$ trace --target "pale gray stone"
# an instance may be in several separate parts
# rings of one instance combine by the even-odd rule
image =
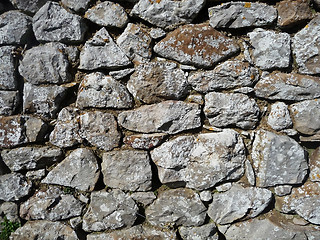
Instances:
[[[248,34],[249,38],[250,38],[250,42],[253,48],[251,55],[256,66],[264,70],[268,70],[276,68],[285,68],[289,67],[291,58],[290,37],[289,33],[278,33],[269,30],[265,30],[261,28],[258,28]]]
[[[202,95],[195,94],[193,95],[189,95],[186,100],[188,102],[192,103],[196,103],[200,105],[203,105],[204,104],[204,100]]]
[[[80,62],[79,69],[91,70],[101,68],[113,69],[115,68],[124,67],[130,65],[131,63],[129,59],[125,54],[121,48],[116,44],[106,29],[103,28],[96,32],[92,39],[88,40],[85,44],[80,54]]]
[[[284,129],[289,128],[292,126],[292,122],[288,108],[288,107],[285,103],[281,102],[277,102],[273,104],[272,103],[270,112],[267,120],[268,125],[275,130],[279,131]]]
[[[26,135],[28,142],[37,142],[46,140],[46,136],[48,128],[48,124],[41,119],[36,117],[24,115],[23,117],[24,119],[24,124]]]
[[[33,29],[36,39],[41,42],[52,42],[56,41],[66,43],[75,43],[82,42],[87,28],[83,19],[79,16],[71,13],[66,10],[57,3],[51,1],[47,1],[47,3],[43,6],[40,9],[33,17]]]
[[[17,146],[27,142],[24,129],[23,123],[23,119],[20,115],[12,116],[7,117],[3,116],[0,116],[0,148],[9,148]]]
[[[225,192],[229,190],[230,190],[233,185],[233,183],[231,182],[226,182],[228,183],[224,183],[215,187],[217,191],[221,192]]]
[[[277,19],[277,10],[272,6],[268,5],[264,3],[238,2],[228,2],[208,9],[210,21],[210,25],[215,28],[224,28],[237,29],[247,27],[260,27],[270,25]]]
[[[103,175],[103,180],[106,186],[113,188],[117,188],[121,189],[125,191],[146,191],[151,190],[152,184],[152,172],[150,162],[150,158],[147,152],[143,151],[131,150],[114,150],[116,151],[107,152],[103,154],[101,167],[101,171]]]
[[[205,103],[204,112],[209,121],[212,126],[219,127],[235,126],[240,128],[247,129],[253,129],[259,121],[260,110],[255,100],[250,98],[244,94],[236,93],[223,93],[211,92],[205,95]]]
[[[188,86],[187,80],[185,76],[183,71],[174,64],[167,62],[152,62],[139,65],[131,76],[129,81],[127,83],[127,87],[131,94],[136,98],[148,104],[152,103],[159,102],[165,99],[172,99],[177,100],[182,98],[187,94]]]
[[[114,27],[123,28],[127,24],[129,20],[127,14],[122,6],[117,3],[114,3],[109,1],[105,1],[99,3],[93,7],[86,11],[85,16],[86,18],[95,23],[101,26],[108,27]]]
[[[18,105],[20,99],[18,91],[4,91],[0,90],[0,115],[12,115],[15,111]]]
[[[289,137],[284,135],[280,135],[264,130],[260,130],[255,134],[255,138],[253,143],[252,154],[253,165],[256,175],[256,185],[259,187],[275,186],[279,184],[298,184],[302,183],[308,171],[308,165],[305,151],[296,141]]]
[[[143,106],[134,110],[124,111],[118,115],[118,121],[121,126],[127,129],[134,131],[147,133],[158,132],[173,134],[186,130],[197,128],[201,126],[200,112],[201,112],[200,108],[198,104],[190,103],[185,103],[181,101],[165,101],[161,103]]]
[[[210,191],[201,191],[199,194],[201,200],[205,202],[208,202],[212,200],[212,192]]]
[[[22,147],[10,150],[4,150],[1,152],[1,156],[6,165],[8,166],[11,171],[30,170],[41,168],[52,165],[62,159],[62,155],[63,155],[62,151],[58,148],[54,148],[46,146],[44,147]]]
[[[111,77],[99,72],[95,72],[87,75],[84,77],[79,87],[76,104],[80,108],[90,107],[101,108],[128,108],[132,107],[133,103],[132,97],[124,85],[119,82],[115,80]]]
[[[16,66],[14,56],[15,47],[11,46],[1,46],[0,49],[0,89],[5,90],[16,90],[18,86],[18,85],[15,72]]]
[[[21,45],[27,43],[28,39],[31,35],[32,31],[32,18],[25,14],[19,11],[15,10],[11,11],[9,11],[4,13],[0,15],[0,45]]]
[[[280,196],[284,196],[287,195],[291,193],[293,187],[290,185],[278,185],[280,186],[276,186],[274,189],[274,191],[276,195],[282,197]]]
[[[129,68],[127,69],[114,71],[110,71],[109,73],[111,77],[112,76],[114,79],[119,80],[124,78],[133,73],[136,70],[133,68]]]
[[[53,221],[62,220],[81,215],[84,204],[80,201],[76,199],[73,195],[68,194],[64,194],[63,191],[56,187],[50,187],[46,190],[41,190],[37,191],[34,195],[25,202],[20,205],[20,217],[27,220],[48,220]]]
[[[126,144],[136,149],[149,150],[161,144],[167,135],[165,134],[160,133],[157,133],[153,134],[147,134],[131,135],[124,138],[123,141]]]
[[[188,77],[188,81],[192,86],[193,89],[199,92],[207,93],[207,92],[224,89],[231,89],[236,87],[240,87],[251,86],[258,81],[259,77],[259,73],[257,68],[250,66],[249,63],[236,60],[227,61],[218,65],[214,70],[204,71],[200,71],[193,73]]]
[[[163,29],[159,28],[152,28],[149,33],[150,37],[153,39],[158,39],[163,37],[167,34],[166,33]]]
[[[181,189],[173,189],[162,192],[152,204],[146,208],[146,217],[148,222],[153,225],[158,226],[164,226],[168,224],[173,224],[176,226],[199,226],[203,224],[206,216],[206,208],[200,199],[199,195],[195,192],[189,189],[179,188]]]
[[[91,0],[61,0],[62,4],[70,9],[75,10],[73,11],[78,12],[85,11],[88,7]]]
[[[246,160],[245,163],[245,174],[249,184],[252,186],[255,186],[255,175],[251,162],[248,160]]]
[[[1,175],[0,178],[0,200],[7,201],[16,201],[26,196],[30,193],[32,187],[32,183],[28,182],[26,179],[22,174],[18,173],[8,173],[10,174]]]
[[[48,0],[10,0],[10,1],[14,6],[20,10],[21,10],[25,12],[33,14],[37,12]]]
[[[141,0],[133,7],[131,14],[139,17],[151,23],[152,24],[162,28],[169,28],[171,29],[179,25],[190,23],[197,15],[204,6],[206,2],[205,0],[184,0],[180,1],[168,0]]]
[[[20,223],[18,208],[18,205],[16,203],[10,202],[4,202],[0,204],[0,215],[2,216],[4,215],[7,219],[8,220],[12,222]]]
[[[185,227],[183,226],[179,228],[179,232],[183,240],[218,240],[219,238],[217,229],[214,223],[210,223],[199,227]]]
[[[143,204],[145,206],[146,206],[150,204],[157,198],[153,192],[135,192],[131,194],[130,197],[136,201]]]
[[[95,156],[92,151],[84,148],[80,148],[73,151],[60,163],[53,169],[49,172],[46,178],[41,181],[43,183],[60,185],[74,188],[83,191],[91,191],[93,190],[98,179],[100,174],[98,165],[97,160]]]
[[[89,207],[87,211],[83,217],[83,228],[86,232],[99,231],[109,230],[121,228],[126,227],[131,227],[134,223],[137,217],[138,208],[133,199],[129,196],[120,190],[115,189],[110,192],[106,192],[105,190],[100,191],[91,193],[91,199]]]
[[[46,170],[44,169],[41,169],[37,170],[29,171],[26,173],[26,177],[30,180],[39,180],[43,179],[46,175]]]
[[[316,182],[320,182],[320,147],[317,147],[312,153],[309,158],[310,173],[309,176],[310,180]]]
[[[185,182],[186,187],[202,190],[210,188],[214,186],[218,183],[227,180],[238,179],[244,174],[244,161],[246,160],[245,151],[245,147],[239,134],[233,130],[225,129],[223,132],[200,134],[196,136],[181,136],[166,142],[151,152],[151,157],[157,166],[160,181],[164,184]]]

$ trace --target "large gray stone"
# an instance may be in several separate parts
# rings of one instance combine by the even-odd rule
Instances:
[[[107,152],[103,154],[101,169],[103,176],[103,180],[106,186],[113,188],[117,188],[121,189],[125,191],[146,191],[151,190],[152,184],[152,172],[150,162],[150,158],[147,152],[143,151],[131,150],[114,150],[116,151]]]
[[[292,122],[288,108],[288,107],[285,103],[281,102],[277,102],[273,104],[272,103],[270,112],[267,120],[268,125],[272,127],[273,129],[278,131],[281,130],[288,128],[292,126]]]
[[[132,107],[133,103],[132,97],[124,85],[119,82],[115,80],[111,77],[99,72],[95,72],[87,75],[84,77],[80,85],[78,92],[76,105],[80,108],[90,107],[101,108],[128,108]]]
[[[24,121],[22,117],[18,115],[19,116],[11,116],[7,117],[3,116],[0,116],[0,148],[9,148],[17,146],[26,142],[27,142],[24,129],[23,123]]]
[[[83,11],[87,9],[91,0],[63,0],[61,1],[63,5],[77,12],[79,12]]]
[[[206,0],[184,0],[180,1],[168,0],[141,0],[133,7],[131,14],[135,16],[138,16],[156,26],[164,28],[169,28],[171,29],[179,25],[190,23],[197,15],[205,4]]]
[[[284,135],[280,135],[264,130],[260,130],[255,134],[255,138],[253,143],[252,154],[253,165],[256,175],[256,185],[259,187],[264,187],[275,186],[279,184],[298,184],[302,183],[308,172],[308,165],[305,151],[296,141],[289,137]]]
[[[185,227],[183,226],[179,228],[179,232],[183,240],[218,240],[219,238],[218,232],[216,227],[214,223],[210,223],[199,227]]]
[[[278,68],[285,68],[289,67],[291,58],[290,37],[289,33],[278,33],[269,30],[265,30],[261,28],[258,28],[248,34],[253,49],[251,53],[251,56],[255,65],[263,70],[268,70]]]
[[[259,77],[259,73],[257,68],[250,66],[249,63],[236,60],[227,61],[218,65],[214,70],[193,72],[189,77],[188,81],[192,86],[193,89],[199,92],[203,92],[204,93],[217,90],[226,89],[231,89],[237,87],[247,87],[251,86],[258,81]]]
[[[32,185],[32,183],[29,183],[23,175],[19,173],[11,173],[0,176],[0,200],[7,201],[16,201],[26,196],[30,193]]]
[[[222,93],[212,92],[205,95],[205,103],[204,112],[209,121],[212,126],[219,127],[235,126],[240,128],[247,129],[252,129],[255,127],[259,120],[260,111],[259,107],[254,99],[251,99],[247,96],[243,94],[237,93]]]
[[[48,0],[10,0],[11,3],[17,8],[22,11],[32,14],[36,13]]]
[[[96,32],[92,39],[88,40],[85,44],[80,54],[80,63],[79,68],[81,69],[90,70],[102,68],[112,69],[127,66],[131,63],[129,59],[123,51],[114,41],[106,29],[103,28]]]
[[[172,225],[179,226],[199,226],[203,224],[205,220],[206,214],[206,208],[200,199],[197,193],[189,189],[174,189],[165,191],[161,193],[158,197],[150,206],[146,208],[146,217],[148,222],[153,225],[158,226]]]
[[[45,179],[42,180],[42,183],[55,184],[75,188],[82,191],[91,191],[93,190],[98,179],[100,173],[98,164],[95,156],[92,151],[84,148],[80,148],[73,151],[60,163],[53,169],[49,172]]]
[[[244,163],[246,159],[245,151],[245,147],[239,134],[233,130],[227,129],[221,132],[215,133],[200,134],[197,136],[180,136],[173,140],[165,142],[159,147],[151,151],[151,157],[157,166],[160,180],[163,184],[171,184],[184,182],[187,187],[202,190],[210,188],[221,182],[240,178],[244,172]]]
[[[20,99],[18,91],[4,91],[0,90],[0,115],[12,115],[15,111],[18,105]]]
[[[199,104],[190,103],[186,103],[181,101],[165,101],[161,103],[143,106],[134,110],[124,111],[118,115],[118,121],[121,126],[127,129],[134,131],[146,133],[159,132],[174,134],[186,130],[197,128],[201,126],[200,112],[201,112]]]
[[[28,39],[31,35],[32,31],[32,18],[25,14],[19,11],[13,10],[14,11],[9,11],[4,13],[0,15],[0,45],[14,45],[18,44],[19,45],[27,43]]]
[[[0,89],[5,90],[16,90],[17,88],[17,81],[15,72],[16,66],[14,57],[14,53],[15,47],[11,46],[3,46],[1,47],[0,48]]]
[[[93,192],[91,194],[91,199],[89,207],[87,211],[83,217],[83,229],[87,232],[109,230],[133,226],[134,223],[137,217],[138,208],[134,201],[126,194],[120,190],[113,190],[110,192],[103,191]]]
[[[152,103],[159,102],[165,99],[180,99],[186,95],[187,91],[188,83],[183,71],[179,68],[178,68],[176,64],[168,62],[149,62],[151,63],[142,64],[137,67],[135,71],[130,77],[130,79],[127,84],[127,88],[134,97],[148,104]]]
[[[194,65],[198,67],[211,68],[217,63],[234,55],[239,51],[239,47],[233,39],[229,38],[217,31],[207,24],[190,24],[182,26],[175,30],[167,34],[167,36],[155,45],[154,50],[156,53],[165,58],[172,59],[184,64]]]
[[[66,43],[77,43],[83,41],[85,33],[87,28],[83,19],[79,16],[71,13],[67,11],[57,3],[52,1],[48,1],[45,5],[41,7],[39,11],[34,15],[33,20],[33,29],[36,39],[41,42],[52,42],[56,41]]]

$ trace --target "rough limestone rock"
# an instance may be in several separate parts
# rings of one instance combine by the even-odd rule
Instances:
[[[125,86],[111,77],[107,76],[100,72],[97,72],[86,75],[80,84],[78,92],[76,105],[80,108],[90,107],[101,108],[130,108],[133,104],[133,100]]]
[[[264,130],[259,130],[256,134],[253,144],[252,153],[253,166],[256,174],[256,185],[259,187],[263,187],[274,186],[280,184],[298,184],[302,183],[308,171],[308,165],[304,149],[294,140],[288,136],[280,135]]]
[[[85,44],[80,54],[80,62],[79,69],[91,70],[96,69],[103,68],[112,69],[116,68],[123,67],[130,65],[131,63],[129,59],[125,54],[121,48],[116,44],[106,29],[103,28],[96,32],[92,39],[88,40]]]
[[[294,125],[294,129],[303,134],[311,135],[317,133],[320,129],[320,122],[315,120],[320,118],[320,103],[319,99],[314,99],[316,100],[308,100],[300,102],[290,105],[290,108]]]
[[[206,216],[206,208],[200,199],[198,194],[193,191],[189,189],[184,189],[173,189],[162,192],[154,202],[150,206],[146,208],[146,217],[148,222],[153,225],[158,226],[164,226],[167,224],[174,224],[177,226],[199,226],[203,224]]]
[[[18,204],[11,202],[4,202],[0,204],[0,212],[1,216],[5,216],[9,221],[14,222],[21,223],[20,219],[19,218],[18,208]],[[1,227],[0,229],[2,230]],[[3,225],[2,226],[3,228]]]
[[[275,195],[279,196],[283,196],[288,195],[291,193],[293,187],[290,185],[279,185],[275,187],[274,188]]]
[[[99,3],[93,7],[86,11],[85,17],[91,21],[101,26],[108,27],[114,27],[123,28],[127,24],[129,20],[124,8],[118,4],[109,1],[105,1],[100,3]]]
[[[197,15],[205,4],[206,0],[184,0],[180,1],[168,0],[141,0],[133,7],[131,14],[139,17],[147,21],[156,26],[163,28],[167,28],[171,29],[179,25],[190,23]]]
[[[79,124],[80,119],[78,113],[79,115],[79,110],[75,108],[70,107],[66,107],[61,110],[58,115],[56,124],[52,132],[51,132],[49,140],[51,144],[62,148],[66,147],[70,147],[82,142],[82,139],[79,132],[80,127]]]
[[[25,202],[21,204],[20,209],[20,217],[27,220],[47,220],[54,221],[67,219],[81,215],[84,205],[81,201],[76,199],[73,195],[69,194],[64,194],[63,191],[56,187],[49,187],[49,189],[44,191],[44,190],[37,191],[34,195]]]
[[[319,51],[320,47],[320,41],[317,37],[320,31],[320,16],[317,16],[310,21],[304,28],[294,35],[292,42],[293,54],[295,55],[295,59],[298,65],[298,71],[303,74],[320,74],[320,69],[319,65],[320,59]]]
[[[11,46],[1,46],[0,49],[0,89],[3,90],[16,90],[17,88],[17,81],[15,72],[16,66],[14,57],[13,53],[15,49],[15,47]]]
[[[236,60],[227,61],[218,65],[214,70],[193,72],[188,78],[188,81],[191,85],[193,89],[199,92],[206,93],[212,91],[224,89],[231,89],[237,87],[247,87],[251,86],[258,81],[259,77],[259,73],[257,68],[250,66],[249,63]]]
[[[268,189],[249,187],[245,188],[240,185],[234,184],[231,189],[226,192],[222,193],[217,193],[213,194],[213,199],[211,204],[209,205],[208,214],[215,223],[222,224],[226,224],[231,223],[246,216],[253,218],[259,215],[270,203],[272,199],[272,192]]]
[[[190,103],[185,103],[181,101],[165,101],[161,103],[143,106],[134,110],[125,111],[120,113],[118,116],[118,121],[121,126],[127,129],[134,131],[146,133],[158,132],[162,133],[174,134],[186,130],[197,128],[201,126],[200,112],[201,112],[198,104]]]
[[[123,33],[118,37],[117,41],[116,41],[118,45],[126,54],[129,58],[135,62],[148,62],[150,59],[152,55],[152,49],[151,47],[152,39],[149,34],[147,29],[142,26],[140,26],[136,24],[129,23]]]
[[[4,91],[0,90],[0,115],[12,115],[15,111],[18,105],[20,99],[19,96],[19,92],[17,91]]]
[[[310,172],[309,177],[311,181],[320,182],[320,147],[319,147],[314,150],[309,159]]]
[[[112,76],[114,79],[119,80],[120,80],[128,76],[129,75],[131,75],[135,70],[135,68],[125,68],[127,69],[119,70],[111,71],[109,72],[110,76]]]
[[[158,39],[163,37],[167,34],[166,33],[163,29],[159,28],[152,28],[149,33],[151,37],[151,38],[156,39]]]
[[[272,127],[273,129],[278,131],[281,130],[288,128],[289,128],[292,126],[292,122],[288,108],[288,107],[285,103],[281,102],[277,102],[271,105],[271,109],[267,120],[268,125]]]
[[[0,176],[0,200],[7,201],[16,201],[26,196],[30,193],[32,185],[32,183],[29,183],[23,175],[19,173],[11,173]]]
[[[11,11],[9,11],[4,13],[0,15],[0,45],[19,45],[27,43],[28,39],[30,36],[32,32],[32,18],[25,14],[19,11],[15,10]]]
[[[87,240],[109,240],[130,239],[147,239],[172,240],[176,240],[177,238],[175,232],[169,230],[163,231],[158,230],[147,226],[141,225],[137,225],[130,228],[116,231],[109,233],[94,233],[90,234],[87,236]]]
[[[150,204],[157,198],[155,194],[153,193],[155,192],[135,192],[133,193],[129,196],[137,202],[141,203],[145,206],[149,205]]]
[[[48,174],[46,178],[42,180],[42,183],[55,184],[75,188],[82,191],[92,191],[99,177],[99,168],[96,157],[90,150],[83,148],[78,148],[70,153],[70,155],[68,156],[52,170]]]
[[[46,175],[46,170],[44,169],[38,169],[40,170],[36,170],[28,171],[26,174],[27,179],[32,180],[39,180],[43,179]]]
[[[183,226],[179,228],[179,232],[183,240],[196,240],[194,239],[201,240],[218,240],[219,238],[218,234],[217,229],[214,223],[210,223],[199,227],[185,227]]]
[[[166,137],[168,135],[160,133],[156,133],[154,134],[143,134],[131,135],[124,138],[123,141],[126,144],[136,149],[149,150],[160,145]]]
[[[237,93],[222,93],[212,92],[205,95],[205,103],[204,112],[209,121],[212,126],[219,127],[225,127],[234,125],[237,127],[245,129],[253,129],[256,125],[259,120],[260,111],[259,107],[254,99],[251,99],[247,96],[243,94]]]
[[[288,74],[279,72],[275,72],[270,74],[264,74],[255,86],[254,88],[256,96],[267,99],[274,100],[279,100],[298,101],[316,98],[320,96],[320,78],[311,76],[292,73]]]
[[[134,201],[126,194],[120,190],[115,189],[110,192],[106,192],[105,190],[100,191],[91,193],[91,199],[89,207],[87,211],[83,217],[83,229],[87,232],[97,231],[101,231],[126,227],[132,227],[137,217],[138,208]]]
[[[127,87],[131,94],[136,98],[148,104],[153,103],[159,102],[165,99],[172,99],[177,100],[183,98],[187,93],[188,83],[183,71],[179,68],[178,68],[176,64],[168,62],[149,62],[151,63],[142,64],[137,67],[135,71],[130,77],[130,79],[127,83]]]
[[[48,129],[48,124],[45,122],[40,118],[35,117],[26,115],[23,116],[24,120],[24,124],[26,135],[28,142],[39,142],[44,140],[42,139],[47,139],[46,136]]]
[[[23,147],[10,150],[4,150],[1,152],[1,156],[6,165],[8,166],[11,171],[30,170],[42,168],[49,166],[62,159],[63,152],[58,148],[54,148],[46,146],[42,147]]]
[[[103,176],[103,180],[106,186],[113,188],[117,188],[121,189],[125,191],[146,191],[151,190],[152,184],[152,172],[150,162],[150,158],[147,152],[143,151],[131,150],[123,150],[119,151],[117,150],[115,151],[107,152],[103,154],[101,169]]]
[[[61,239],[68,240],[78,240],[77,234],[76,234],[72,228],[62,223],[58,222],[53,222],[44,220],[41,220],[37,221],[29,221],[24,225],[16,230],[15,232],[11,234],[11,238],[14,240],[26,240],[24,239],[33,240],[41,239],[44,240],[57,240]]]
[[[71,80],[71,75],[69,72],[69,64],[67,56],[63,52],[62,48],[57,44],[49,43],[47,44],[41,45],[30,49],[25,52],[23,59],[20,63],[19,68],[19,72],[29,83],[37,85],[46,83],[59,84],[67,82]]]
[[[47,1],[48,0],[10,0],[10,1],[15,7],[24,12],[26,12],[32,14],[36,13]]]
[[[168,33],[167,36],[155,45],[154,51],[162,57],[175,60],[183,64],[187,64],[205,68],[211,68],[217,63],[234,55],[239,51],[239,47],[233,39],[229,38],[217,31],[207,24],[190,24],[188,25],[184,25],[173,31]]]
[[[96,111],[93,112],[85,112],[80,115],[80,133],[81,137],[87,140],[91,144],[99,148],[107,151],[111,150],[119,145],[121,135],[116,128],[118,127],[117,122],[113,114]]]
[[[3,116],[0,116],[0,148],[9,148],[14,147],[26,142],[26,138],[23,123],[23,118],[20,116],[11,116],[7,117]]]
[[[253,49],[251,53],[251,56],[255,65],[263,70],[268,70],[276,68],[285,68],[289,67],[290,63],[291,56],[290,39],[290,35],[287,33],[278,33],[269,30],[265,30],[261,28],[258,28],[248,34]]]
[[[160,180],[163,184],[185,182],[187,187],[193,188],[199,190],[203,190],[214,186],[218,183],[227,180],[237,179],[243,175],[244,171],[244,163],[246,159],[245,152],[245,147],[241,138],[234,130],[227,129],[221,132],[215,133],[200,134],[197,136],[180,136],[173,140],[165,142],[159,147],[151,151],[151,157],[157,166]]]
[[[210,21],[209,22],[212,27],[217,28],[224,28],[237,29],[247,27],[260,27],[270,25],[277,19],[277,10],[273,7],[264,3],[237,2],[228,2],[208,9]]]
[[[83,19],[79,16],[71,13],[67,11],[56,2],[49,1],[33,16],[33,29],[36,39],[41,42],[52,42],[56,41],[66,43],[75,43],[82,42],[87,28]]]
[[[62,4],[70,9],[74,10],[75,12],[79,12],[83,11],[87,9],[91,0],[61,0]]]

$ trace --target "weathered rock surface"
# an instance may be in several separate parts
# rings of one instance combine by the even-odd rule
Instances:
[[[9,221],[14,222],[21,223],[19,217],[18,208],[18,204],[11,202],[4,202],[0,204],[0,212],[1,216],[5,216]],[[0,232],[2,229],[3,228],[0,228]],[[3,226],[4,225],[0,226],[3,227]],[[1,219],[2,221],[2,218]]]
[[[148,153],[144,151],[130,150],[123,150],[119,151],[115,151],[107,152],[103,154],[103,159],[101,166],[102,168],[103,180],[106,186],[113,188],[118,188],[127,191],[146,191],[151,190],[152,184],[152,172],[150,163],[150,159]]]
[[[84,148],[80,148],[71,152],[69,156],[68,156],[52,170],[48,174],[46,178],[42,180],[42,183],[62,185],[78,189],[82,191],[92,191],[99,177],[99,168],[96,157],[90,150]]]
[[[116,3],[114,3],[109,1],[106,1],[99,3],[93,7],[86,11],[85,17],[91,21],[101,26],[110,27],[114,27],[123,28],[128,22],[128,17],[123,7]]]
[[[320,182],[320,147],[317,147],[310,156],[309,159],[310,172],[309,177],[311,181]]]
[[[149,205],[150,204],[157,198],[154,193],[155,192],[135,192],[131,194],[130,197],[136,201],[143,204],[145,206]]]
[[[36,170],[28,171],[26,174],[27,179],[32,180],[39,180],[43,179],[46,175],[46,170],[44,169],[38,169],[40,170]]]
[[[131,135],[124,138],[123,141],[126,144],[136,149],[149,150],[160,145],[167,135],[165,134],[160,133],[157,133],[153,134],[147,134]]]
[[[196,240],[194,239],[201,240],[218,240],[219,238],[218,234],[217,229],[214,223],[210,223],[199,227],[185,227],[183,226],[179,228],[179,232],[183,240]]]
[[[63,191],[56,187],[49,187],[49,189],[45,191],[41,190],[37,192],[30,198],[25,202],[21,204],[20,209],[20,217],[27,220],[41,220],[43,219],[53,221],[62,220],[81,215],[84,204],[80,201],[76,199],[73,195],[68,194],[64,194]]]
[[[259,187],[263,187],[274,186],[280,184],[298,184],[302,183],[308,171],[308,165],[304,149],[294,140],[288,136],[280,135],[264,130],[259,130],[256,134],[253,144],[252,155],[253,165],[256,175],[256,185]]]
[[[150,38],[157,39],[164,37],[166,34],[166,33],[163,29],[159,28],[152,28],[149,33],[149,35],[152,37]]]
[[[14,6],[20,10],[24,11],[25,12],[33,14],[37,12],[47,1],[48,0],[10,0],[10,1]]]
[[[112,76],[114,79],[119,80],[124,78],[133,73],[136,70],[133,68],[125,68],[127,69],[119,70],[111,71],[109,72],[110,76]]]
[[[283,196],[287,195],[291,193],[293,187],[290,185],[279,185],[275,187],[274,190],[275,194],[278,196]]]
[[[115,43],[110,35],[106,29],[102,28],[94,35],[92,39],[88,40],[85,44],[80,54],[80,63],[79,68],[81,69],[90,70],[102,68],[112,69],[127,66],[131,63],[129,59],[125,54],[121,48]]]
[[[133,101],[126,87],[119,82],[115,80],[111,77],[99,72],[95,72],[85,76],[80,85],[78,92],[76,105],[80,108],[90,107],[101,108],[129,108],[133,106]]]
[[[142,64],[137,67],[135,71],[131,76],[127,84],[127,88],[134,97],[148,104],[153,103],[159,102],[166,99],[172,99],[176,100],[180,99],[186,95],[187,91],[188,83],[183,71],[179,68],[178,68],[176,64],[168,62],[149,62],[151,63]]]
[[[157,166],[160,180],[163,184],[185,182],[187,187],[194,188],[198,190],[206,189],[214,186],[218,183],[227,180],[237,179],[244,173],[245,149],[242,139],[234,130],[227,129],[221,132],[215,133],[200,134],[197,136],[180,136],[173,140],[165,142],[159,147],[154,149],[151,153],[151,157]]]
[[[143,106],[134,110],[124,111],[118,115],[118,121],[121,126],[130,130],[140,132],[148,133],[157,132],[161,132],[170,134],[174,134],[182,131],[196,128],[200,127],[201,123],[200,118],[200,109],[198,104],[189,103],[185,103],[180,101],[165,101],[160,103],[151,105]]]
[[[48,129],[48,124],[45,122],[40,118],[35,117],[27,115],[24,115],[23,118],[24,118],[24,122],[25,132],[28,142],[37,142],[42,141],[45,139],[47,139],[46,136]]]
[[[32,185],[32,183],[29,183],[23,175],[19,173],[11,173],[0,176],[0,200],[7,201],[16,201],[26,196],[30,193]]]
[[[320,96],[320,78],[306,75],[302,75],[293,73],[287,74],[288,73],[273,72],[275,73],[267,74],[263,75],[254,88],[256,96],[272,100],[283,100],[298,101],[316,98]]]
[[[177,226],[199,226],[203,224],[206,216],[206,208],[201,201],[197,193],[189,189],[172,189],[164,192],[160,194],[155,202],[146,208],[146,215],[147,221],[153,225],[158,226],[163,226],[167,224],[174,224]]]
[[[192,86],[194,90],[205,93],[216,90],[227,89],[231,89],[236,87],[240,87],[251,86],[258,81],[259,77],[259,73],[257,68],[250,66],[250,64],[246,62],[242,62],[237,60],[227,61],[218,65],[214,70],[204,71],[200,71],[193,73],[188,77],[188,81]]]
[[[260,27],[270,25],[277,19],[277,10],[273,7],[264,3],[238,2],[228,2],[208,9],[210,21],[210,25],[215,28],[226,28],[235,29],[247,27]]]
[[[254,99],[251,99],[247,96],[243,94],[237,93],[222,93],[212,92],[205,95],[205,103],[204,112],[209,121],[212,126],[219,127],[236,126],[240,128],[247,129],[253,129],[256,125],[259,120],[260,111],[259,107]]]
[[[278,33],[269,30],[265,30],[261,28],[258,28],[248,34],[253,49],[251,53],[251,56],[255,65],[263,70],[268,70],[276,68],[285,68],[289,67],[290,63],[291,56],[290,39],[290,35],[287,33]]]
[[[154,51],[161,56],[166,58],[175,60],[181,63],[194,65],[198,67],[210,68],[220,61],[224,60],[234,55],[239,51],[239,47],[233,39],[229,38],[217,31],[207,24],[191,24],[180,27],[173,31],[168,33],[166,37],[155,45]]]
[[[86,232],[99,231],[122,228],[125,227],[132,227],[137,217],[138,208],[134,201],[130,197],[120,190],[115,189],[110,192],[106,192],[105,190],[100,191],[91,193],[91,199],[89,207],[87,211],[83,217],[83,228]]]
[[[245,188],[240,185],[234,184],[231,189],[226,192],[213,194],[213,199],[211,204],[209,205],[208,214],[215,223],[222,224],[226,224],[231,223],[246,216],[253,218],[259,215],[270,203],[272,199],[272,192],[266,189],[258,188],[251,187]]]
[[[76,234],[72,228],[62,223],[58,222],[53,222],[44,220],[41,220],[37,221],[29,221],[23,226],[18,229],[13,233],[11,234],[11,238],[14,240],[26,240],[24,239],[33,240],[41,239],[46,240],[56,240],[60,239],[69,240],[78,240],[77,234]]]
[[[170,28],[170,29],[182,24],[189,23],[195,18],[205,4],[206,0],[184,0],[180,1],[168,0],[141,0],[133,7],[131,14],[135,16],[138,16],[156,26],[164,28]]]
[[[73,11],[79,12],[83,11],[87,9],[91,0],[61,0],[62,4],[70,9],[75,10]]]
[[[4,91],[0,90],[0,115],[12,115],[15,111],[19,102],[20,98],[19,97],[19,92],[17,91]]]
[[[14,57],[13,53],[15,49],[15,47],[11,46],[4,46],[0,47],[0,89],[5,90],[16,90],[17,88],[17,81],[15,72],[16,66]]]
[[[0,148],[8,148],[20,145],[21,144],[26,142],[25,133],[23,125],[23,118],[20,116],[11,116],[7,117],[3,116],[0,116]]]
[[[66,43],[77,43],[83,41],[85,33],[87,28],[83,19],[79,16],[71,13],[67,11],[57,3],[51,1],[47,1],[47,3],[34,15],[33,20],[33,29],[36,39],[41,42],[52,42],[56,41]]]
[[[272,103],[270,112],[267,120],[268,125],[272,127],[273,129],[278,131],[281,130],[288,128],[289,128],[292,126],[292,122],[288,108],[288,107],[285,103],[281,102],[277,102],[273,104]]]
[[[52,165],[53,164],[61,159],[63,154],[61,149],[57,148],[47,147],[23,147],[10,150],[4,150],[1,152],[1,156],[6,165],[8,166],[11,171],[29,170],[41,168]]]
[[[15,10],[11,11],[9,11],[4,13],[0,15],[0,45],[10,45],[23,44],[27,43],[28,39],[28,37],[30,37],[32,30],[32,18],[25,14],[19,11]]]

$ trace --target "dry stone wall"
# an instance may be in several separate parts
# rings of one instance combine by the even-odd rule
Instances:
[[[10,235],[11,240],[62,239],[79,240],[120,239],[246,240],[273,239],[315,240],[320,238],[320,0],[242,1],[212,0],[123,0],[119,1],[71,0],[52,1],[42,0],[2,0],[0,6],[0,223],[1,239],[8,239],[7,228],[8,222],[18,222],[21,226]]]

